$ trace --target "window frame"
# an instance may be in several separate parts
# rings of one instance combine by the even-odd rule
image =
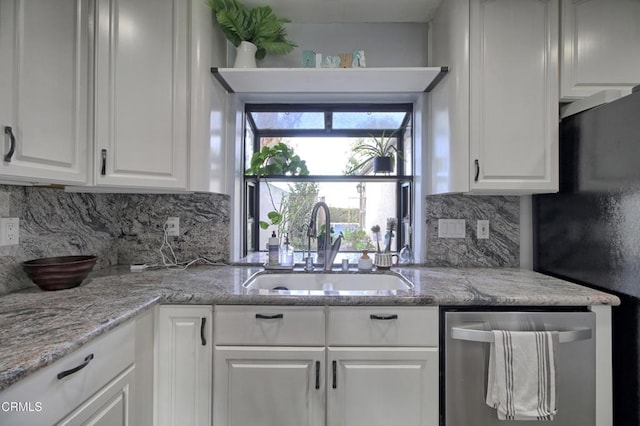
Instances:
[[[244,124],[251,126],[251,131],[243,131],[242,156],[243,203],[242,208],[246,225],[242,231],[242,251],[244,257],[249,254],[248,229],[251,225],[251,245],[255,252],[265,251],[259,245],[260,231],[259,225],[260,209],[260,180],[257,175],[245,175],[247,136],[253,137],[252,146],[254,152],[259,152],[261,138],[306,137],[368,137],[397,132],[397,151],[404,152],[407,128],[410,132],[410,144],[416,144],[413,136],[414,108],[413,103],[341,103],[337,104],[325,103],[245,103],[244,108]],[[271,182],[396,182],[396,217],[398,221],[396,232],[396,247],[398,251],[406,244],[412,244],[404,231],[405,224],[413,225],[412,197],[414,189],[414,174],[405,174],[405,163],[396,155],[395,162],[396,175],[323,175],[285,176],[271,175],[266,178]],[[251,115],[252,112],[325,112],[325,129],[258,129]],[[399,128],[359,129],[332,129],[332,112],[402,112],[406,114]],[[411,145],[412,161],[415,161],[415,146]],[[411,164],[411,170],[415,171],[415,164]],[[250,212],[250,203],[255,208]],[[250,193],[254,199],[249,200]]]

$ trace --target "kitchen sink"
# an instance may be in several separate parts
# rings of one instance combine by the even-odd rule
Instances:
[[[413,290],[413,284],[401,275],[391,271],[371,273],[343,272],[296,272],[276,273],[267,271],[257,273],[248,279],[243,285],[247,291],[263,294],[285,292],[300,294],[383,294],[396,294],[400,292],[407,292]]]

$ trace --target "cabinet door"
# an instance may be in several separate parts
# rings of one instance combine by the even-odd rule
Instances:
[[[75,413],[79,407],[85,406],[87,401],[91,401],[94,395],[109,393],[108,400],[119,401],[113,403],[127,406],[130,393],[128,384],[132,383],[128,377],[122,386],[113,383],[122,379],[123,372],[129,371],[134,364],[135,356],[135,338],[133,322],[121,325],[81,347],[52,364],[37,371],[4,390],[0,391],[0,402],[11,401],[28,403],[28,411],[0,410],[0,426],[49,426],[65,419],[70,420],[76,417],[69,417],[69,413]],[[104,403],[97,403],[87,413],[97,411]],[[105,389],[116,389],[113,393]],[[118,391],[118,386],[123,392]]]
[[[245,426],[250,425],[273,426],[324,426],[325,389],[324,370],[325,348],[321,347],[302,348],[298,347],[263,347],[215,346],[214,389],[214,426]]]
[[[555,192],[558,188],[558,64],[557,57],[559,0],[472,0],[470,7],[470,164],[470,190],[478,192],[505,192],[520,193]]]
[[[561,96],[563,100],[573,100],[588,96],[605,89],[618,89],[628,93],[632,87],[640,83],[640,3],[636,0],[562,0],[561,47]]]
[[[438,424],[439,416],[438,350],[434,348],[328,348],[328,417],[330,426],[361,426],[382,425],[427,426]]]
[[[183,426],[210,425],[212,352],[211,329],[212,308],[208,306],[160,306],[158,316],[156,382],[156,418],[154,423],[158,425],[179,425]]]
[[[1,0],[0,5],[0,113],[0,130],[2,134],[0,169],[0,178],[30,182],[85,183],[87,179],[87,148],[92,141],[88,124],[90,107],[88,85],[89,67],[89,28],[90,2],[86,0],[60,0],[55,2],[46,0]],[[13,153],[5,159],[12,149],[11,137],[8,128],[14,139]]]
[[[58,426],[92,425],[99,426],[126,426],[130,425],[129,414],[131,410],[130,403],[131,394],[130,387],[132,386],[134,373],[134,366],[131,366],[112,382],[99,391],[58,424]]]
[[[187,120],[188,16],[189,1],[181,0],[98,0],[95,78],[96,91],[94,172],[96,185],[120,187],[143,187],[173,189],[186,189]]]

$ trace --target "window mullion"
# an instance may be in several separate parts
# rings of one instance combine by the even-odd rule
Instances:
[[[324,112],[325,131],[327,134],[332,133],[333,129],[333,112],[329,111]]]

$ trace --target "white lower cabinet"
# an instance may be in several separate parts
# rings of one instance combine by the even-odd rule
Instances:
[[[327,397],[328,426],[361,426],[393,424],[407,426],[438,425],[439,417],[438,314],[438,307],[328,307],[328,353],[327,364],[331,371],[327,386]]]
[[[363,426],[393,424],[407,426],[419,426],[436,425],[438,420],[438,348],[378,348],[329,348],[328,363],[332,371],[328,393],[328,401],[329,425],[334,426]]]
[[[215,348],[214,425],[237,426],[255,425],[268,426],[322,426],[326,423],[324,417],[325,395],[325,351],[324,347],[307,348],[295,347],[256,347],[223,346]]]
[[[131,424],[133,385],[135,374],[135,326],[133,322],[129,322],[87,344],[53,364],[38,371],[5,390],[0,392],[0,400],[5,408],[10,403],[15,404],[16,409],[8,410],[0,410],[0,426],[28,426],[74,425],[87,424],[107,426],[123,426]]]
[[[133,382],[134,370],[134,366],[131,366],[115,379],[79,407],[72,413],[57,424],[61,426],[89,425],[104,426],[125,426],[129,425],[129,417],[131,394],[130,388]]]
[[[438,316],[436,307],[328,307],[258,306],[215,306],[215,325],[213,426],[244,426],[254,424],[265,426],[350,426],[388,424],[424,426],[438,424]]]
[[[212,306],[184,305],[176,306],[168,305],[158,307],[156,340],[155,389],[155,425],[176,425],[185,426],[210,425],[212,378],[212,351],[211,334]]]

